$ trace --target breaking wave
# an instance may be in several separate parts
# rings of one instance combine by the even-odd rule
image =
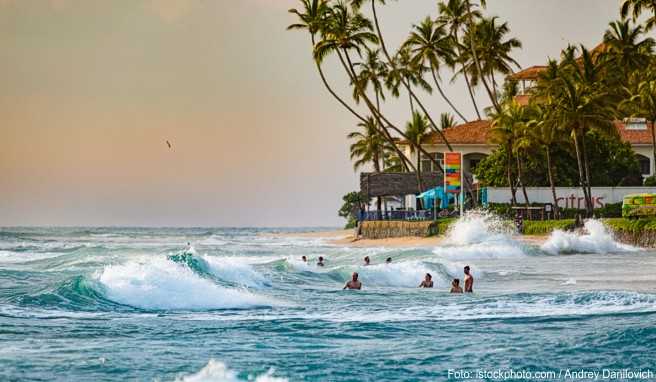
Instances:
[[[270,369],[266,373],[255,376],[250,375],[246,378],[240,378],[237,372],[228,368],[224,363],[211,358],[206,365],[202,369],[195,373],[189,375],[176,378],[176,382],[240,382],[244,381],[265,382],[286,382],[287,378],[280,378],[273,375],[275,371],[274,369]]]
[[[542,250],[551,254],[570,253],[596,253],[600,254],[635,251],[639,249],[629,245],[618,243],[614,238],[611,232],[599,220],[586,220],[584,227],[584,232],[568,232],[560,230],[554,231],[546,242],[541,247]]]

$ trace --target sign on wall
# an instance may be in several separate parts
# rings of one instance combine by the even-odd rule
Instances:
[[[459,152],[445,152],[444,155],[445,186],[445,191],[448,193],[460,193],[462,186],[462,154]]]

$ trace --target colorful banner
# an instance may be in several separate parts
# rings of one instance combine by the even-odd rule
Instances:
[[[462,154],[458,152],[448,152],[444,154],[445,188],[446,193],[460,193],[462,185],[461,186],[462,178]]]

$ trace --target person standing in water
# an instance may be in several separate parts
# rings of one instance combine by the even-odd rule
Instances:
[[[309,262],[308,261],[307,257],[304,255],[302,257],[302,261],[305,263]]]
[[[452,287],[450,291],[450,293],[463,293],[463,289],[459,286],[460,280],[456,278],[452,282]]]
[[[365,256],[367,257],[364,257],[364,266],[369,266],[370,264],[370,260],[369,256]]]
[[[419,286],[419,288],[433,288],[433,286],[432,275],[428,273],[427,272],[424,279]]]
[[[464,267],[464,272],[465,276],[464,281],[465,286],[464,291],[466,293],[473,293],[473,289],[474,279],[472,275],[470,273],[470,268],[468,265]]]
[[[352,277],[352,279],[346,283],[343,289],[343,290],[347,289],[352,290],[360,290],[362,286],[362,284],[358,279],[358,274],[357,272],[353,272]]]
[[[321,256],[319,256],[318,261],[316,265],[319,266],[323,267],[324,265],[324,258]]]

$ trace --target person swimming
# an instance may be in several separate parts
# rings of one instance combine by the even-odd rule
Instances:
[[[324,258],[321,256],[319,256],[318,261],[316,265],[319,266],[323,267],[324,265]]]
[[[433,288],[433,286],[432,275],[428,273],[427,272],[424,279],[419,286],[419,288]]]
[[[392,258],[390,257],[389,256],[386,260],[386,264],[390,264],[392,262]]]
[[[352,290],[360,290],[362,286],[362,284],[358,279],[358,274],[357,272],[353,272],[352,277],[352,279],[346,283],[343,289],[343,290],[347,289]]]
[[[305,263],[309,262],[308,261],[307,257],[305,255],[303,256],[302,257],[302,261]]]
[[[460,280],[457,278],[455,278],[452,282],[452,287],[450,291],[450,293],[463,293],[463,289],[460,286]]]
[[[370,260],[369,256],[365,256],[367,257],[364,257],[364,266],[369,266],[370,264]]]
[[[474,278],[470,273],[470,268],[468,265],[464,267],[464,272],[465,276],[464,281],[465,285],[464,290],[465,293],[473,293],[473,290]]]

